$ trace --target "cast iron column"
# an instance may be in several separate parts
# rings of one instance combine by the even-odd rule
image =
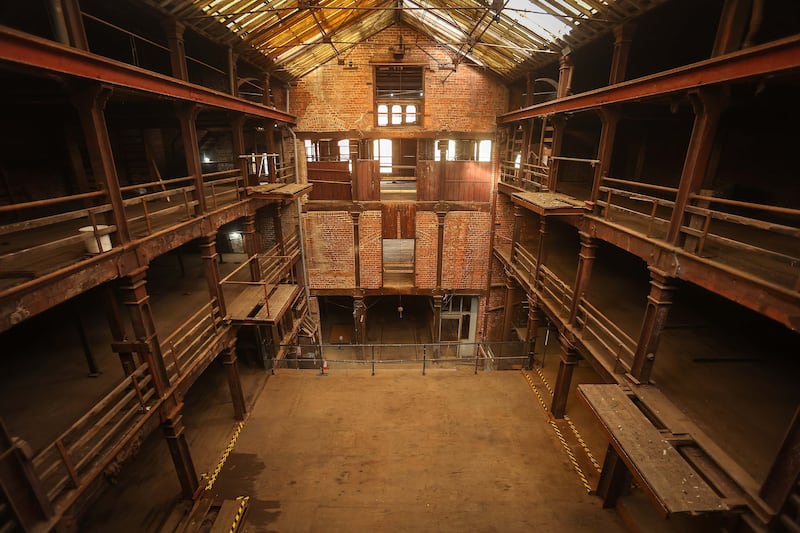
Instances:
[[[437,266],[436,275],[436,289],[441,291],[442,285],[443,263],[444,231],[445,229],[445,222],[447,211],[443,210],[438,210],[436,211],[438,227],[437,228],[437,253],[436,268]]]
[[[173,410],[162,417],[162,430],[167,441],[168,446],[182,489],[182,494],[185,499],[190,499],[197,495],[201,489],[196,471],[184,433],[184,426],[182,420],[182,414],[183,402],[175,405]]]
[[[173,18],[163,18],[162,23],[168,44],[170,55],[170,60],[172,76],[180,80],[189,81],[188,71],[184,43],[184,37],[185,25]]]
[[[636,26],[634,23],[629,22],[624,24],[614,27],[613,32],[615,37],[613,54],[609,77],[609,85],[613,85],[625,81],[625,77],[628,63],[628,59],[632,41]]]
[[[366,305],[362,296],[356,296],[354,299],[354,309],[353,313],[354,325],[354,335],[355,343],[361,345],[366,344]]]
[[[262,274],[258,258],[253,258],[259,253],[259,247],[256,240],[255,221],[255,215],[247,215],[245,218],[244,230],[243,232],[245,251],[248,257],[251,277],[250,281],[255,282],[262,280]]]
[[[196,190],[195,198],[198,203],[196,210],[197,214],[202,214],[207,211],[205,194],[196,125],[196,118],[200,109],[194,104],[179,104],[176,107],[182,135],[183,146],[184,150],[188,174],[194,178],[194,183]]]
[[[92,170],[96,180],[103,185],[112,208],[113,224],[117,227],[116,236],[119,244],[130,242],[130,234],[111,145],[104,114],[104,109],[112,89],[96,84],[92,84],[75,93],[73,101],[78,110],[90,159]]]
[[[538,336],[538,330],[540,326],[540,314],[538,304],[538,298],[535,293],[527,294],[528,304],[528,316],[526,336],[526,341],[528,348],[528,371],[534,368],[536,344]]]
[[[648,268],[651,274],[650,286],[650,292],[647,298],[647,305],[630,374],[642,383],[649,382],[661,334],[667,319],[668,312],[672,303],[673,294],[675,290],[672,280],[652,266]]]
[[[240,421],[244,420],[247,410],[239,373],[237,358],[235,351],[235,338],[233,342],[222,351],[220,356],[222,363],[225,368],[229,386],[234,412],[235,419]]]
[[[360,273],[360,246],[359,233],[360,211],[356,210],[352,210],[350,213],[353,225],[353,239],[354,261],[354,287],[358,288],[361,286]]]
[[[553,132],[551,152],[551,156],[560,156],[567,122],[565,117],[560,116],[549,118],[553,128]],[[556,193],[559,174],[559,159],[549,159],[548,178],[547,189]]]
[[[219,317],[225,317],[226,313],[226,308],[224,300],[224,296],[220,284],[220,276],[218,262],[218,254],[216,250],[216,233],[212,233],[202,237],[200,247],[201,257],[204,265],[205,275],[210,296],[212,299],[212,305],[216,306],[219,312]]]
[[[563,331],[559,335],[559,343],[561,347],[561,358],[553,394],[553,398],[550,411],[553,417],[559,419],[564,417],[573,373],[580,357],[572,339],[568,338]]]
[[[598,110],[602,124],[601,134],[598,147],[597,159],[600,161],[595,166],[594,171],[592,191],[590,201],[593,205],[598,200],[599,192],[603,178],[607,177],[610,168],[617,128],[619,121],[619,114],[617,111],[604,107]]]
[[[589,285],[593,264],[595,260],[598,245],[596,240],[587,233],[580,231],[580,245],[579,260],[576,275],[576,279],[574,284],[573,299],[571,305],[568,324],[575,325],[580,301]]]
[[[282,218],[282,208],[281,204],[277,204],[274,206],[273,219],[273,223],[275,231],[276,242],[277,242],[280,255],[287,255],[286,245],[284,236]]]
[[[523,213],[523,208],[518,205],[513,205],[513,217],[514,215],[513,223],[510,258],[511,265],[515,264],[516,251],[516,247],[520,240],[522,223]]]

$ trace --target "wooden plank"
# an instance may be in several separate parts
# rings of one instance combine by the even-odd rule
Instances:
[[[384,202],[381,211],[381,233],[382,239],[394,239],[398,238],[397,225],[397,216],[398,204],[393,202]]]
[[[601,423],[613,446],[632,474],[649,494],[665,515],[672,513],[698,513],[728,510],[727,506],[677,451],[662,435],[636,406],[623,390],[617,384],[584,384],[577,386],[580,396]]]
[[[243,521],[243,517],[246,512],[247,506],[247,499],[240,500],[224,500],[221,505],[217,515],[210,530],[210,533],[231,533],[239,530]]]
[[[290,304],[298,294],[300,288],[296,285],[284,284],[278,284],[269,297],[269,306],[262,307],[257,314],[247,320],[254,322],[274,323],[280,320],[288,309]]]
[[[265,300],[263,286],[248,286],[231,302],[226,305],[229,320],[244,320],[248,319],[248,315],[259,305],[263,305]]]
[[[400,221],[400,225],[399,230],[401,239],[412,239],[416,238],[416,204],[411,202],[407,202],[399,205]]]

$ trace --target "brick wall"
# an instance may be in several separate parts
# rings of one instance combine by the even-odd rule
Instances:
[[[484,331],[484,336],[485,340],[500,340],[502,337],[502,331],[504,315],[505,293],[505,286],[507,278],[502,264],[497,258],[493,257],[492,262],[491,280],[492,286],[488,298],[482,299],[486,302],[482,310],[487,313],[486,324],[486,331]]]
[[[442,286],[447,289],[486,289],[489,263],[490,214],[481,212],[454,211],[447,214],[445,219],[443,257]]]
[[[366,211],[361,214],[359,224],[360,279],[362,288],[380,288],[382,284],[382,246],[381,223],[381,211]]]
[[[437,257],[437,241],[438,237],[437,230],[438,226],[436,213],[431,212],[417,211],[416,216],[415,270],[415,283],[418,288],[432,289],[436,287]]]
[[[424,114],[422,128],[414,126],[381,130],[395,133],[400,129],[407,131],[432,130],[493,132],[496,128],[496,117],[507,110],[508,91],[501,81],[479,68],[461,64],[455,72],[448,68],[440,70],[439,65],[452,66],[451,56],[440,46],[407,26],[393,25],[350,49],[342,55],[346,65],[339,65],[335,59],[321,66],[299,80],[291,90],[290,111],[298,117],[297,130],[302,132],[359,130],[368,131],[376,129],[373,111],[373,68],[369,62],[396,62],[388,47],[397,46],[401,34],[406,48],[404,63],[429,65],[424,74]],[[352,60],[353,68],[346,68]]]
[[[495,246],[506,247],[510,247],[511,239],[513,234],[514,216],[513,205],[509,197],[504,194],[497,194],[497,199],[495,217]]]
[[[308,212],[303,215],[304,231],[309,283],[311,289],[353,288],[355,284],[354,267],[354,251],[352,218],[348,212],[336,211],[329,212]]]

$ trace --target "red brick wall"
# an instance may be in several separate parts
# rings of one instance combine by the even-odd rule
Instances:
[[[513,205],[508,196],[504,194],[498,193],[497,198],[495,217],[495,247],[510,248],[511,239],[513,234],[514,217],[513,210]]]
[[[454,211],[447,214],[445,219],[443,257],[442,286],[447,289],[485,289],[487,282],[489,262],[490,214],[483,212]]]
[[[362,288],[380,288],[382,284],[382,246],[381,223],[381,211],[366,211],[361,214],[359,222],[359,246],[360,268],[360,279]]]
[[[507,110],[508,91],[501,81],[477,67],[461,64],[455,72],[448,69],[439,70],[438,65],[452,65],[451,55],[427,38],[405,26],[393,25],[342,54],[347,65],[351,60],[355,69],[349,69],[333,60],[321,66],[299,80],[291,90],[290,111],[298,117],[297,132],[363,130],[376,130],[373,109],[373,68],[369,62],[395,62],[388,47],[398,44],[401,33],[407,50],[402,62],[429,65],[424,74],[424,114],[422,126],[425,130],[472,131],[494,132],[496,128],[496,117]],[[408,126],[402,130],[420,131],[420,126]],[[398,128],[378,128],[383,130],[396,132]]]
[[[484,339],[488,341],[491,340],[501,340],[504,315],[505,293],[505,285],[507,278],[501,262],[493,256],[492,261],[492,274],[491,272],[492,287],[488,298],[485,298],[486,304],[482,310],[488,314],[486,321],[486,329]]]
[[[348,212],[336,211],[329,212],[309,212],[304,214],[303,218],[309,282],[310,289],[353,288],[355,284],[354,265],[354,250],[352,218]]]
[[[436,287],[437,257],[437,242],[438,236],[437,229],[438,227],[437,216],[434,212],[418,211],[416,215],[415,271],[415,282],[417,287],[429,289]]]

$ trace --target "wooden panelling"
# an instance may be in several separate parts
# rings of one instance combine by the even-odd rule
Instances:
[[[376,200],[380,200],[380,178],[377,160],[359,160],[355,162],[356,169],[355,173],[354,194],[354,200],[365,201]]]
[[[352,181],[347,161],[323,161],[319,162],[307,162],[308,181],[314,185],[314,187],[309,197],[310,200],[352,200]]]
[[[429,160],[426,160],[417,162],[417,195],[418,201],[435,201],[439,200],[439,182],[441,163]]]
[[[492,178],[491,163],[487,162],[465,161],[448,161],[445,165],[445,174],[444,193],[441,199],[451,201],[463,201],[488,202],[490,198]]]

